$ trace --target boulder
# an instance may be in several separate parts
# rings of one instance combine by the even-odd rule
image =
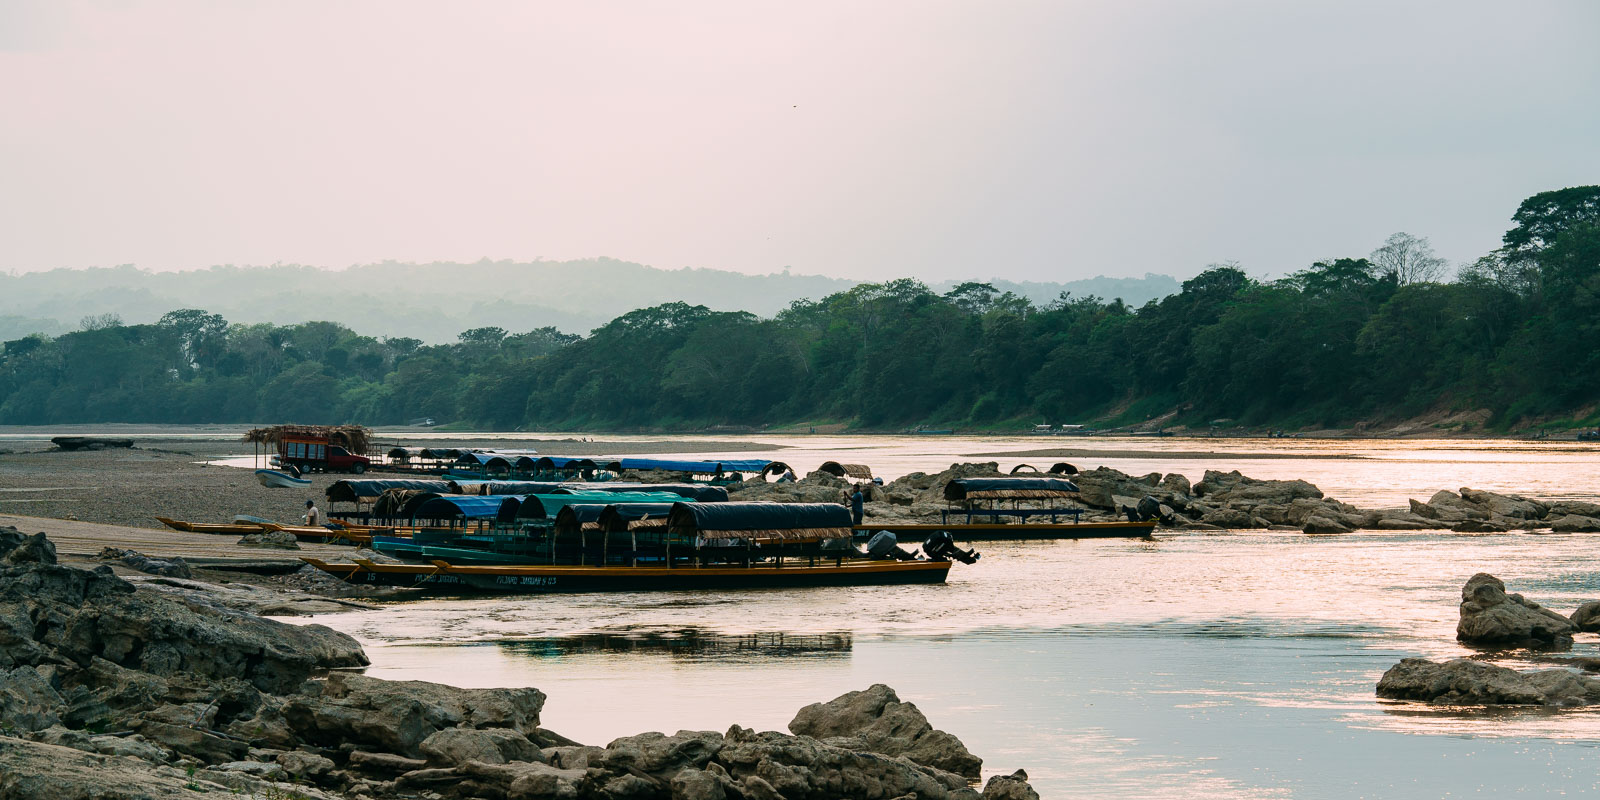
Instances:
[[[1411,501],[1411,510],[1420,515],[1452,524],[1473,520],[1488,519],[1489,513],[1452,492],[1445,490],[1441,490],[1433,495],[1426,504]]]
[[[1519,594],[1507,594],[1503,582],[1488,573],[1478,573],[1468,580],[1462,590],[1457,636],[1460,641],[1477,645],[1508,646],[1547,645],[1570,646],[1572,633],[1578,628],[1571,620],[1526,599]]]
[[[543,761],[538,747],[523,734],[515,730],[503,728],[447,728],[434,733],[420,743],[419,749],[431,764],[458,765],[472,760],[495,765],[512,761]]]
[[[975,798],[978,794],[969,788],[967,777],[921,765],[906,757],[893,758],[880,754],[853,750],[823,742],[809,736],[789,736],[776,732],[755,732],[735,726],[725,735],[725,745],[717,758],[747,797],[794,798],[899,798],[913,792],[922,800],[938,800],[952,797]]]
[[[1566,533],[1571,532],[1593,532],[1600,531],[1600,518],[1573,514],[1567,514],[1553,520],[1551,524],[1551,529],[1556,532]]]
[[[301,549],[294,534],[283,531],[265,531],[260,533],[246,534],[237,541],[238,545],[251,547],[292,550]]]
[[[1486,519],[1470,519],[1454,524],[1450,529],[1456,532],[1481,533],[1504,533],[1511,529],[1507,525]]]
[[[1322,515],[1313,515],[1306,520],[1301,529],[1305,534],[1341,534],[1351,532],[1351,528],[1338,521]]]
[[[684,768],[704,769],[723,747],[723,737],[720,733],[708,731],[680,731],[672,736],[653,732],[617,739],[607,746],[605,756],[599,761],[610,769],[627,771],[636,770],[669,777]]]
[[[1258,524],[1256,518],[1247,512],[1231,508],[1221,508],[1209,511],[1200,517],[1200,521],[1206,524],[1232,530],[1243,529],[1264,528],[1266,524]]]
[[[1292,480],[1288,481],[1255,479],[1244,476],[1237,470],[1227,473],[1208,470],[1200,483],[1193,485],[1193,492],[1208,504],[1227,506],[1247,510],[1263,504],[1288,505],[1297,499],[1322,499],[1324,495],[1317,487],[1303,480]]]
[[[1579,606],[1568,618],[1579,632],[1600,632],[1600,601],[1588,601]]]
[[[335,765],[333,761],[325,757],[312,753],[301,751],[287,751],[276,756],[277,763],[291,776],[295,779],[317,781],[332,771]]]
[[[1028,782],[1028,774],[1020,769],[1008,776],[994,775],[985,786],[982,795],[982,800],[1039,800],[1039,795]]]
[[[1392,699],[1415,700],[1448,705],[1518,705],[1563,706],[1587,705],[1600,701],[1600,680],[1586,678],[1565,669],[1552,669],[1526,673],[1466,658],[1437,663],[1422,658],[1407,658],[1387,671],[1377,685],[1377,695]]]
[[[145,740],[142,736],[134,734],[129,736],[100,735],[91,737],[91,743],[95,751],[102,754],[116,756],[128,756],[154,763],[162,763],[170,759],[170,753],[162,748]]]
[[[1505,495],[1462,487],[1459,494],[1463,500],[1476,506],[1494,516],[1531,520],[1541,518],[1548,513],[1549,508],[1546,504],[1517,495]]]
[[[0,730],[13,730],[27,732],[43,730],[60,723],[62,714],[65,710],[66,702],[36,668],[31,666],[21,666],[8,670],[0,671]]]
[[[1548,502],[1548,512],[1546,516],[1558,518],[1562,516],[1573,515],[1595,518],[1600,518],[1600,503],[1571,500],[1560,500]]]
[[[875,684],[866,690],[851,692],[826,703],[812,704],[800,710],[788,726],[795,735],[809,736],[837,746],[894,756],[905,756],[915,763],[958,774],[973,780],[979,779],[982,760],[972,754],[955,736],[934,729],[923,714],[913,704],[900,701],[892,689],[884,684]]]
[[[421,756],[421,743],[443,729],[460,727],[483,728],[508,728],[526,736],[536,730],[545,695],[536,689],[463,689],[420,681],[388,681],[345,673],[332,673],[324,683],[312,684],[308,692],[289,698],[282,712],[291,729],[306,742],[330,748],[349,743],[414,757]]]
[[[180,557],[164,560],[151,558],[135,551],[110,547],[105,547],[97,554],[96,559],[104,561],[115,561],[132,569],[148,574],[184,579],[193,578],[191,567]]]

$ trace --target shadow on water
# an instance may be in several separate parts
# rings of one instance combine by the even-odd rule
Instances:
[[[598,654],[643,657],[665,657],[669,659],[699,662],[734,660],[743,662],[803,658],[848,659],[853,647],[853,634],[846,632],[815,634],[797,634],[781,632],[725,633],[697,628],[684,628],[664,631],[607,631],[564,636],[497,642],[498,646],[509,656],[531,659],[551,659]]]

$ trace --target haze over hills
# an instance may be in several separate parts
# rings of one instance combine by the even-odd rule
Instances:
[[[152,323],[171,309],[200,308],[237,323],[335,321],[365,335],[418,338],[429,343],[453,342],[461,331],[491,325],[515,332],[549,326],[580,335],[628,311],[677,300],[721,311],[745,310],[767,318],[801,298],[818,299],[861,282],[786,272],[762,275],[696,268],[665,270],[605,257],[569,261],[442,263],[419,264],[386,262],[333,270],[298,265],[220,266],[194,271],[158,272],[132,267],[64,269],[0,276],[0,342],[39,332],[51,336],[76,329],[86,315],[117,314],[125,324]],[[1171,276],[1148,274],[1142,278],[1095,278],[1062,282],[988,281],[1001,290],[1015,292],[1043,305],[1067,291],[1076,297],[1120,298],[1134,307],[1179,291],[1179,282]],[[930,287],[942,294],[957,284],[949,281]]]

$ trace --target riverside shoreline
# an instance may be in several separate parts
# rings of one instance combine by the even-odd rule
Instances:
[[[880,684],[801,709],[785,733],[744,729],[638,734],[599,746],[577,743],[539,725],[545,695],[535,688],[463,689],[417,681],[386,681],[353,673],[370,663],[355,639],[320,625],[288,625],[216,602],[204,593],[128,582],[103,565],[91,570],[60,563],[51,539],[0,527],[0,712],[0,798],[158,798],[213,791],[311,799],[424,798],[723,800],[824,797],[1037,800],[1024,772],[994,776],[978,791],[981,762],[953,735],[934,729],[917,709]]]

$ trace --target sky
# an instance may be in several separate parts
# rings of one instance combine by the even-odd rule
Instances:
[[[1396,230],[1426,237],[1451,262],[1468,262],[1496,247],[1520,200],[1539,191],[1600,182],[1600,2],[1229,0],[754,2],[185,2],[0,0],[0,272],[133,263],[156,271],[233,264],[569,259],[604,255],[666,268],[705,267],[759,273],[784,270],[851,278],[1065,280],[1160,273],[1185,277],[1230,260],[1259,276],[1285,274],[1325,258],[1366,255]]]

